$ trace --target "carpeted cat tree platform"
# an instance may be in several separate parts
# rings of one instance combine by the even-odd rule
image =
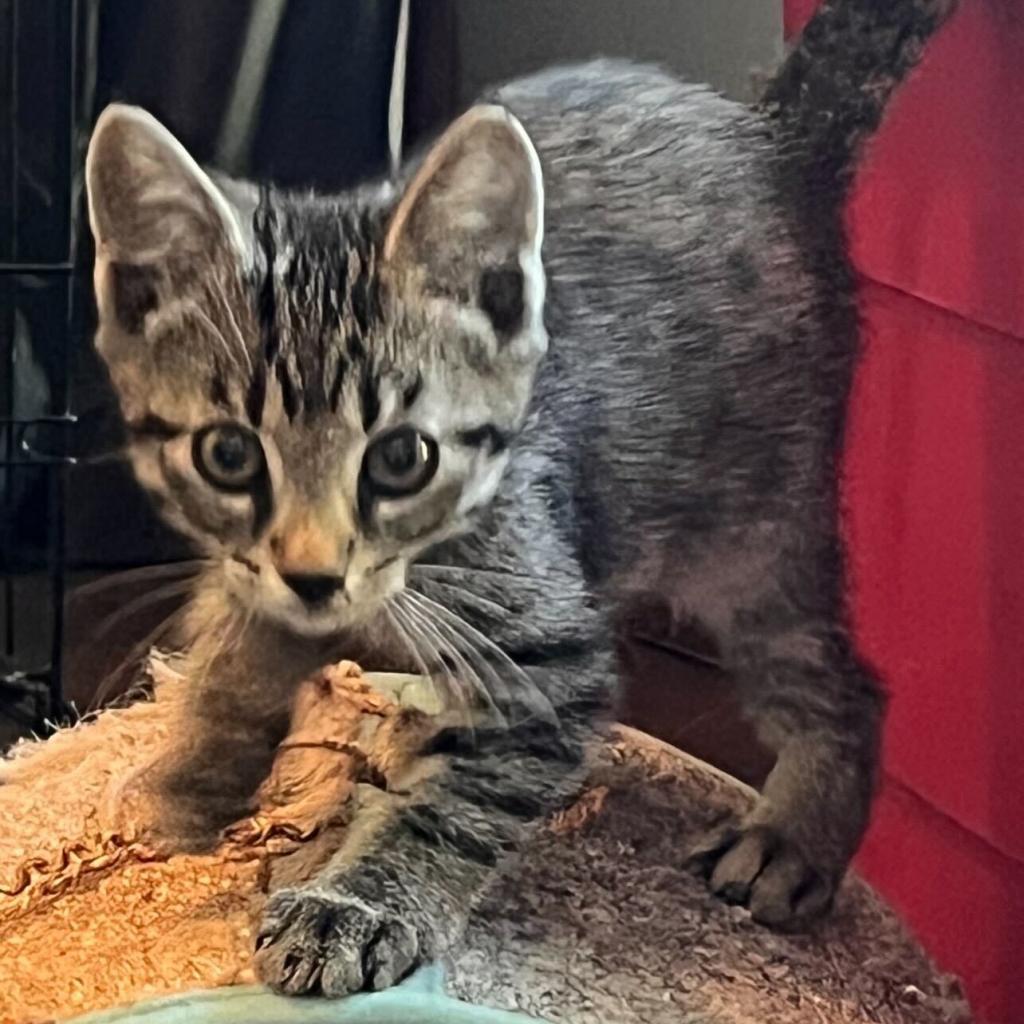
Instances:
[[[304,686],[287,739],[262,790],[260,813],[230,829],[213,855],[164,855],[146,837],[158,812],[140,779],[169,742],[183,681],[170,662],[151,659],[155,699],[110,711],[41,743],[23,744],[0,768],[0,1023],[24,1024],[90,1015],[89,1021],[216,1022],[512,1022],[523,1014],[544,1020],[608,1024],[766,1024],[868,1024],[948,1024],[970,1019],[955,982],[938,975],[880,901],[858,880],[846,882],[833,917],[810,936],[777,936],[752,923],[745,911],[720,904],[683,867],[684,853],[714,820],[745,808],[751,793],[711,768],[630,729],[616,729],[595,759],[588,785],[575,805],[550,821],[473,916],[465,941],[443,970],[426,970],[400,989],[336,1002],[280,999],[254,987],[251,960],[254,929],[268,892],[308,876],[335,851],[353,814],[369,813],[389,775],[401,765],[437,707],[431,689],[418,677],[364,676],[351,664],[336,666]]]

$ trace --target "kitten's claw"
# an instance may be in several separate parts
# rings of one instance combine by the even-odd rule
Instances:
[[[258,975],[270,988],[287,995],[321,994],[333,998],[365,989],[384,989],[398,982],[416,966],[421,956],[421,945],[414,928],[381,908],[375,907],[354,895],[319,889],[285,889],[270,897],[257,941],[256,967]]]
[[[801,928],[826,912],[833,902],[838,879],[827,875],[813,865],[795,843],[776,828],[759,824],[750,826],[732,825],[717,830],[689,855],[689,864],[707,879],[712,892],[726,902],[748,906],[755,921],[780,930],[793,930]]]

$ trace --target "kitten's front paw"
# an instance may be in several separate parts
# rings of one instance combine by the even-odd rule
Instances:
[[[415,928],[384,908],[376,907],[350,893],[312,888],[280,890],[269,899],[257,943],[256,968],[261,980],[276,991],[290,995],[321,994],[333,998],[365,989],[383,989],[395,984],[417,966],[424,952]]]
[[[780,830],[763,824],[741,825],[733,824],[715,831],[690,854],[690,864],[707,878],[712,892],[726,902],[747,906],[757,922],[782,930],[794,930],[804,926],[827,911],[832,904],[840,873],[825,871],[815,865],[798,846]]]

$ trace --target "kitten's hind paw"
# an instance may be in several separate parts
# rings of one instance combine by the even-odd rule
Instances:
[[[831,908],[838,880],[818,869],[794,842],[777,829],[762,824],[746,826],[733,824],[719,829],[706,838],[689,856],[690,866],[706,878],[713,893],[728,903],[748,906],[755,921],[780,930],[795,930],[805,926]]]
[[[385,989],[402,980],[421,960],[421,945],[413,926],[351,894],[313,888],[281,890],[273,895],[267,905],[257,942],[256,971],[263,982],[278,992],[290,995],[322,994],[333,998],[365,989]]]

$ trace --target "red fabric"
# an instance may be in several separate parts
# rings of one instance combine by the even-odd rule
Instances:
[[[884,286],[868,282],[861,291],[868,345],[859,371],[853,406],[845,483],[855,617],[861,648],[881,672],[891,695],[884,749],[885,783],[858,867],[899,910],[941,965],[962,975],[975,1010],[995,1024],[1024,1019],[1024,972],[1019,969],[1024,941],[1024,777],[1021,625],[1024,621],[1024,445],[1024,344]]]
[[[818,5],[818,0],[786,0],[784,11],[784,31],[787,39],[800,32]]]
[[[891,695],[884,750],[884,785],[858,866],[900,911],[941,965],[962,975],[977,1013],[994,1024],[1024,1021],[1024,619],[1024,6],[1014,0],[961,0],[961,10],[931,45],[922,65],[894,101],[862,171],[849,213],[855,264],[865,280],[861,295],[867,341],[851,407],[845,485],[855,624],[863,651],[880,670]],[[802,26],[810,0],[787,0],[787,26]]]
[[[925,64],[893,103],[863,171],[851,211],[856,261],[866,274],[1017,337],[1024,337],[1024,6],[1016,0],[962,0],[962,10],[931,44]]]
[[[881,666],[894,692],[888,723],[887,767],[931,803],[1006,854],[1024,862],[1024,672],[1021,640],[1024,616],[1024,344],[878,285],[867,285],[863,297],[870,346],[859,372],[846,471],[859,635],[864,652]]]
[[[873,826],[862,849],[861,866],[867,869],[873,884],[885,893],[898,912],[916,923],[933,956],[965,978],[969,997],[978,1017],[992,1024],[1018,1024],[1024,1017],[1019,920],[1024,911],[1024,871],[1019,863],[1001,855],[890,777],[875,806]],[[920,924],[922,908],[927,908],[927,935]]]

